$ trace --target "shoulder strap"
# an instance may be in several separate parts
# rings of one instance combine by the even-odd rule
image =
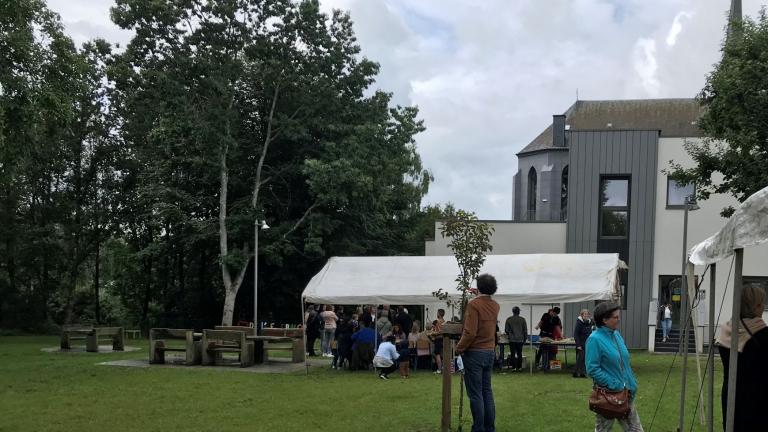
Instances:
[[[622,380],[625,388],[626,388],[626,384],[624,371],[623,358],[623,354],[620,348],[616,339],[615,332],[612,335],[612,339],[614,343],[615,344],[619,355],[620,363],[620,367],[622,375]]]

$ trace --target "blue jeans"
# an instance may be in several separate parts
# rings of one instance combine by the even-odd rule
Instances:
[[[485,351],[467,351],[461,355],[465,369],[464,378],[467,393],[473,418],[472,432],[495,432],[495,406],[491,384],[491,375],[493,367],[495,355],[495,350],[489,350]]]
[[[663,338],[667,338],[671,329],[672,324],[672,320],[670,319],[663,319],[662,322],[662,326]]]

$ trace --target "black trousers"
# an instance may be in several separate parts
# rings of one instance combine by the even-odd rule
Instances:
[[[387,375],[388,375],[397,369],[398,366],[397,365],[393,363],[391,366],[385,368],[379,367],[376,368],[380,371],[380,374]]]
[[[307,335],[307,339],[306,350],[308,352],[310,356],[315,356],[316,354],[314,349],[316,340],[317,340],[317,336],[315,335]]]
[[[586,375],[585,362],[585,352],[584,347],[580,347],[582,348],[576,350],[576,364],[575,368],[573,372],[573,376],[577,376]]]
[[[517,369],[522,369],[522,354],[524,342],[510,342],[510,348],[512,359],[512,368]]]

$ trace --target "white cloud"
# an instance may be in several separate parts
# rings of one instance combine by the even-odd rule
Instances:
[[[675,17],[666,39],[666,42],[669,47],[673,47],[676,43],[679,35],[683,29],[682,19],[684,18],[688,19],[693,16],[689,13],[684,11],[680,11]]]
[[[715,0],[486,0],[321,0],[323,9],[340,8],[350,11],[364,55],[382,64],[376,86],[394,93],[394,103],[418,105],[428,130],[416,138],[425,167],[432,170],[436,178],[425,201],[431,203],[453,202],[457,207],[476,211],[482,219],[501,219],[510,217],[512,178],[518,167],[515,154],[551,122],[551,114],[564,112],[574,101],[577,88],[581,99],[609,99],[659,97],[692,97],[703,87],[705,75],[719,58],[728,2]],[[84,38],[88,35],[126,37],[108,21],[109,0],[50,0],[51,7],[61,13],[68,30]],[[744,0],[744,12],[754,15],[760,7],[759,0]]]
[[[659,96],[660,83],[657,75],[658,65],[656,58],[656,41],[652,39],[640,38],[635,45],[633,57],[634,68],[636,73],[647,96],[652,98]]]

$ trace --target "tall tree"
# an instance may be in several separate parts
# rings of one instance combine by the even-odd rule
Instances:
[[[763,8],[756,19],[732,20],[729,29],[729,35],[722,49],[723,57],[707,77],[705,86],[698,97],[706,109],[698,124],[706,137],[702,142],[687,142],[685,147],[697,166],[687,169],[671,160],[670,174],[682,182],[695,182],[698,197],[706,199],[713,193],[729,194],[741,201],[768,185],[768,132],[765,122],[768,117],[768,36],[768,19]],[[722,216],[730,216],[734,210],[731,206],[722,210]]]
[[[343,13],[321,14],[318,1],[176,1],[152,3],[136,0],[119,0],[112,13],[115,22],[136,32],[136,36],[111,68],[123,117],[123,138],[136,158],[126,176],[136,186],[127,206],[136,217],[137,232],[148,232],[146,244],[156,243],[155,236],[191,231],[206,241],[216,232],[223,297],[222,323],[231,323],[235,315],[235,302],[251,259],[258,259],[250,243],[254,219],[266,219],[272,225],[259,252],[268,264],[260,281],[287,281],[285,273],[310,272],[327,253],[369,253],[395,250],[409,232],[400,226],[419,213],[419,203],[428,186],[429,175],[423,171],[412,137],[423,129],[415,108],[389,108],[390,95],[378,92],[365,96],[379,66],[359,56],[349,16]],[[148,284],[145,298],[148,302],[153,293]],[[147,260],[158,255],[146,253]],[[151,275],[151,264],[144,272]]]

